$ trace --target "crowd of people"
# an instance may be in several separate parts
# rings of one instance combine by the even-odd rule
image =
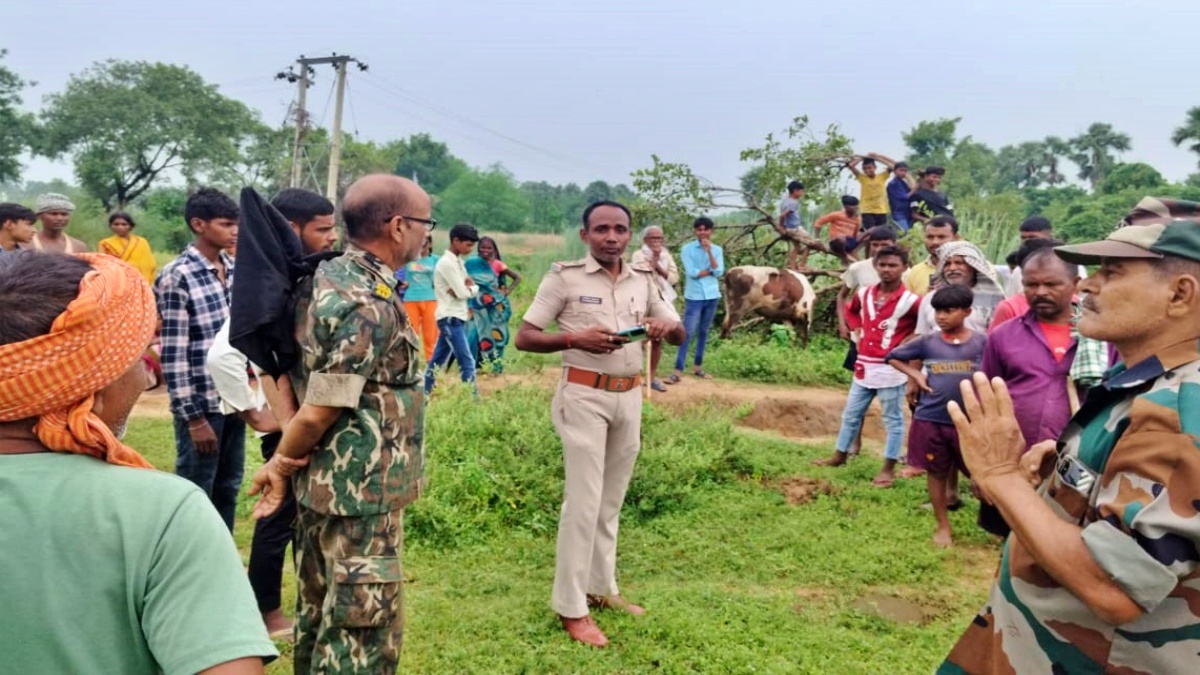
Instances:
[[[12,573],[0,596],[10,609],[8,662],[20,671],[256,673],[276,652],[270,638],[293,639],[296,673],[394,672],[402,643],[403,511],[425,488],[424,414],[438,369],[456,359],[463,381],[474,385],[476,363],[501,368],[512,310],[506,296],[522,277],[503,262],[497,243],[463,222],[450,229],[447,252],[432,256],[432,199],[411,180],[372,174],[350,185],[343,200],[344,244],[336,254],[335,204],[311,191],[285,189],[268,201],[246,188],[239,203],[219,191],[201,188],[188,198],[183,215],[194,242],[156,274],[151,250],[127,214],[114,214],[98,255],[64,233],[73,207],[62,195],[42,195],[34,208],[0,203],[0,316],[0,562]],[[966,475],[980,501],[979,525],[1006,540],[992,596],[939,670],[944,673],[1141,671],[1170,673],[1194,671],[1200,553],[1200,416],[1200,205],[1147,197],[1105,241],[1066,246],[1042,217],[1026,220],[1005,280],[975,244],[964,241],[934,166],[909,183],[904,164],[873,153],[847,163],[863,192],[814,224],[831,228],[830,250],[847,262],[836,306],[852,380],[833,454],[819,464],[843,467],[860,451],[862,427],[872,400],[879,399],[887,438],[875,487],[924,474],[939,548],[953,544],[949,513],[960,506],[958,475]],[[616,559],[620,511],[640,449],[643,376],[660,392],[683,380],[694,340],[691,377],[707,378],[702,362],[726,267],[711,218],[698,217],[676,265],[660,228],[646,227],[629,263],[625,257],[633,235],[628,207],[601,200],[582,213],[583,260],[556,263],[542,280],[513,341],[519,350],[562,354],[563,370],[548,413],[562,441],[565,477],[551,605],[571,639],[599,648],[609,644],[592,611],[647,612],[618,591]],[[121,440],[131,408],[146,384],[145,352],[158,333],[175,432],[177,478],[160,473]],[[244,467],[247,426],[260,438],[265,462],[252,479],[256,521],[247,575],[230,536]],[[287,544],[294,546],[298,585],[295,626],[282,613],[281,582]],[[803,185],[792,182],[780,210],[781,229],[801,228]],[[910,227],[920,227],[927,256],[915,264],[897,240]],[[661,383],[655,376],[664,342],[680,346],[673,374]],[[54,589],[97,600],[82,609]],[[683,313],[674,307],[682,278]]]

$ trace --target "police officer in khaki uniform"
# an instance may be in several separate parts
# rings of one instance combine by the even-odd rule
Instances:
[[[583,260],[555,264],[542,282],[515,339],[518,350],[542,353],[563,351],[563,374],[552,403],[551,416],[563,443],[565,482],[557,548],[557,567],[551,603],[572,639],[601,648],[608,640],[589,616],[589,607],[610,608],[641,615],[645,610],[622,599],[618,592],[615,577],[618,518],[640,445],[641,403],[640,374],[644,342],[617,333],[623,330],[644,326],[644,337],[680,344],[686,335],[677,312],[664,298],[650,267],[628,265],[621,260],[631,238],[630,211],[620,203],[605,201],[592,204],[584,211],[581,238],[591,249]],[[544,329],[557,320],[559,333],[546,333]]]

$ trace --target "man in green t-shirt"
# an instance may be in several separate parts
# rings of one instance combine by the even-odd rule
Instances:
[[[158,471],[118,438],[144,385],[141,356],[158,323],[152,291],[137,271],[115,258],[97,254],[76,256],[22,252],[0,257],[0,431],[0,566],[6,577],[0,585],[0,634],[4,648],[0,671],[16,673],[78,673],[250,675],[263,672],[263,661],[278,656],[261,622],[241,560],[223,522],[200,489],[188,481]]]

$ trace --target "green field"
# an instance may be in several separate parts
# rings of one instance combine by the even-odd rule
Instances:
[[[619,570],[624,594],[649,608],[642,619],[601,612],[597,618],[613,644],[600,652],[569,642],[548,606],[561,480],[560,450],[548,417],[549,391],[537,385],[511,385],[486,394],[477,406],[460,387],[445,388],[431,404],[428,424],[429,492],[406,513],[404,673],[923,673],[933,669],[983,601],[998,547],[973,527],[973,508],[952,514],[959,545],[945,552],[929,545],[933,518],[923,509],[923,482],[902,480],[892,491],[872,488],[868,481],[878,467],[875,457],[863,457],[844,470],[813,468],[808,461],[829,452],[828,444],[802,444],[736,426],[737,411],[702,405],[670,413],[647,405],[643,449],[623,514]],[[138,418],[127,440],[160,467],[170,470],[174,455],[169,420]],[[780,484],[785,478],[816,478],[814,498],[806,504],[789,505]],[[248,499],[243,499],[235,535],[245,556],[252,530]],[[290,672],[286,645],[280,645],[284,655],[268,672]],[[294,577],[288,564],[285,598],[294,598]],[[257,461],[257,442],[250,441],[246,454]]]

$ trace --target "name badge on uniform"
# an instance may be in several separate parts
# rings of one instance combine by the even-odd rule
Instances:
[[[382,282],[378,282],[374,288],[374,295],[379,298],[385,300],[390,300],[393,295],[392,289],[386,284]]]
[[[603,303],[602,298],[589,296],[580,296],[580,302],[586,304],[592,304],[599,305]]]

